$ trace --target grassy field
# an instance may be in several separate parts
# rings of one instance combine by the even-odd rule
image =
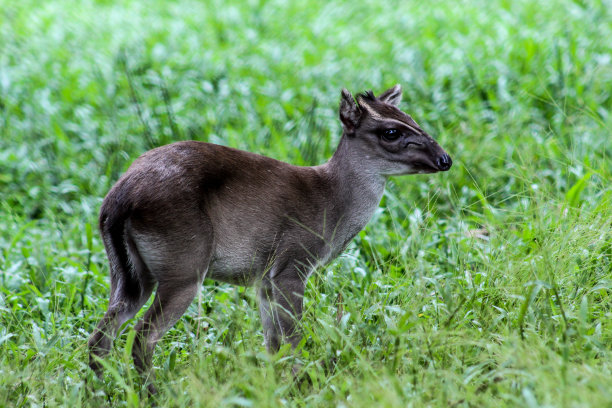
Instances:
[[[196,302],[157,346],[158,406],[255,407],[298,406],[373,407],[433,406],[612,407],[612,3],[608,1],[419,1],[309,2],[259,1],[4,1],[0,1],[0,407],[149,406],[129,357],[134,331],[128,323],[107,361],[105,382],[95,381],[87,366],[87,337],[108,306],[108,264],[97,229],[97,214],[102,198],[131,161],[150,148],[178,140],[197,139],[244,149],[301,165],[322,164],[332,153],[342,131],[337,116],[340,89],[381,91],[399,82],[405,87],[402,105],[452,155],[455,164],[449,173],[391,179],[378,212],[342,256],[310,279],[305,301],[304,342],[298,354],[306,381],[297,384],[290,377],[292,358],[286,349],[276,355],[266,354],[253,290],[206,281]]]

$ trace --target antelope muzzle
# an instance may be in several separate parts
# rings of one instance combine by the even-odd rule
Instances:
[[[438,170],[443,171],[447,171],[451,168],[452,164],[452,160],[450,156],[446,153],[443,154],[437,158],[436,163]]]

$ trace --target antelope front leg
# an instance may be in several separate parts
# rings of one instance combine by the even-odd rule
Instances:
[[[269,352],[274,353],[278,351],[282,344],[289,342],[294,350],[302,338],[301,330],[297,327],[302,315],[303,298],[305,286],[305,280],[295,271],[284,270],[285,273],[278,273],[273,277],[266,277],[259,290],[260,312],[263,327],[266,346]]]

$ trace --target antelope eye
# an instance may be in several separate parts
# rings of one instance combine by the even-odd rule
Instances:
[[[396,129],[387,129],[385,130],[384,130],[382,135],[385,140],[391,141],[395,140],[400,136],[400,132]]]

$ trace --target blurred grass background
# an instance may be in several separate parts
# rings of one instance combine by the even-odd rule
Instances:
[[[0,5],[0,406],[147,406],[129,359],[130,325],[116,341],[104,383],[93,381],[87,367],[86,339],[107,307],[108,265],[97,230],[97,212],[103,196],[132,161],[149,148],[179,140],[196,139],[248,150],[300,165],[321,164],[333,153],[341,132],[337,114],[340,89],[382,91],[398,82],[404,86],[403,107],[451,154],[455,163],[449,174],[392,178],[375,218],[340,258],[310,280],[303,327],[307,337],[300,354],[307,383],[291,382],[288,354],[266,355],[253,290],[207,282],[186,316],[161,340],[156,353],[160,406],[457,406],[612,406],[612,93],[612,3],[608,1],[398,1],[329,2],[241,1],[4,1]]]

